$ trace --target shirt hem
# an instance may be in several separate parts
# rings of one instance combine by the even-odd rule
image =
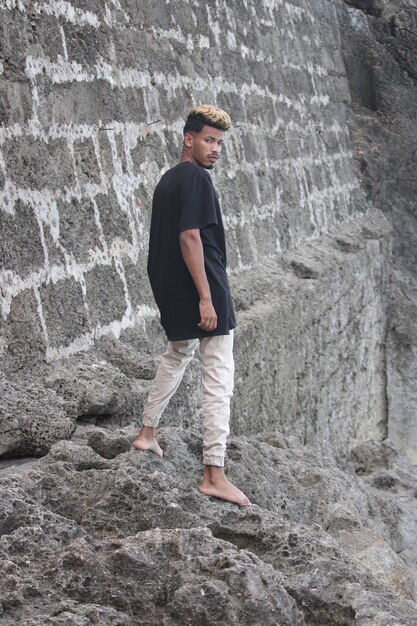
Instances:
[[[197,339],[211,337],[216,336],[229,335],[231,330],[232,330],[237,326],[232,326],[227,329],[221,330],[217,330],[210,332],[199,330],[187,333],[183,333],[175,334],[166,332],[167,337],[169,341],[180,341],[192,339]]]

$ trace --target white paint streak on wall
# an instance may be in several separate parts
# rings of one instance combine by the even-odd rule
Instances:
[[[148,306],[137,307],[134,312],[125,313],[121,320],[117,320],[105,325],[97,324],[94,330],[77,338],[68,346],[48,347],[46,351],[46,359],[50,361],[62,358],[67,358],[81,351],[88,351],[94,344],[98,338],[112,334],[116,337],[120,337],[121,331],[132,327],[146,319],[158,317],[159,313],[157,310]]]
[[[74,24],[81,25],[89,25],[98,28],[100,23],[97,15],[89,11],[84,11],[75,7],[69,2],[62,0],[49,0],[49,2],[44,2],[43,4],[39,4],[37,8],[38,12],[63,18]]]

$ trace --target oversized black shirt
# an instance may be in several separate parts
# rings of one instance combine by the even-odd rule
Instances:
[[[205,169],[190,162],[183,162],[178,164],[163,175],[155,189],[153,199],[148,261],[148,274],[155,299],[161,315],[161,323],[170,341],[198,338],[219,335],[226,335],[236,326],[234,309],[226,272],[226,255],[224,231],[219,203],[210,175]],[[190,229],[199,229],[203,248],[205,269],[217,318],[217,328],[211,332],[200,330],[199,295],[189,271],[182,257],[179,238],[180,232]]]

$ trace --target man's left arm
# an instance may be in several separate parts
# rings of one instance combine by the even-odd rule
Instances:
[[[199,300],[200,321],[198,325],[201,329],[209,332],[217,329],[217,315],[212,302],[211,293],[205,270],[203,247],[199,229],[189,229],[180,232],[179,236],[181,252],[185,263],[191,275],[199,295],[200,301]]]

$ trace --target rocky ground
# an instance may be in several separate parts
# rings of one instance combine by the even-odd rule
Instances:
[[[189,429],[165,426],[160,430],[160,441],[165,451],[165,459],[131,449],[136,425],[116,426],[84,423],[77,424],[71,439],[55,442],[46,455],[37,459],[28,457],[3,459],[0,470],[1,586],[0,622],[6,626],[82,626],[92,624],[119,626],[204,625],[414,626],[417,622],[417,606],[415,602],[417,508],[416,469],[388,443],[369,442],[353,450],[350,461],[341,469],[331,457],[324,457],[275,432],[230,439],[226,474],[248,494],[254,505],[243,508],[201,495],[196,488],[202,472],[200,434]]]

